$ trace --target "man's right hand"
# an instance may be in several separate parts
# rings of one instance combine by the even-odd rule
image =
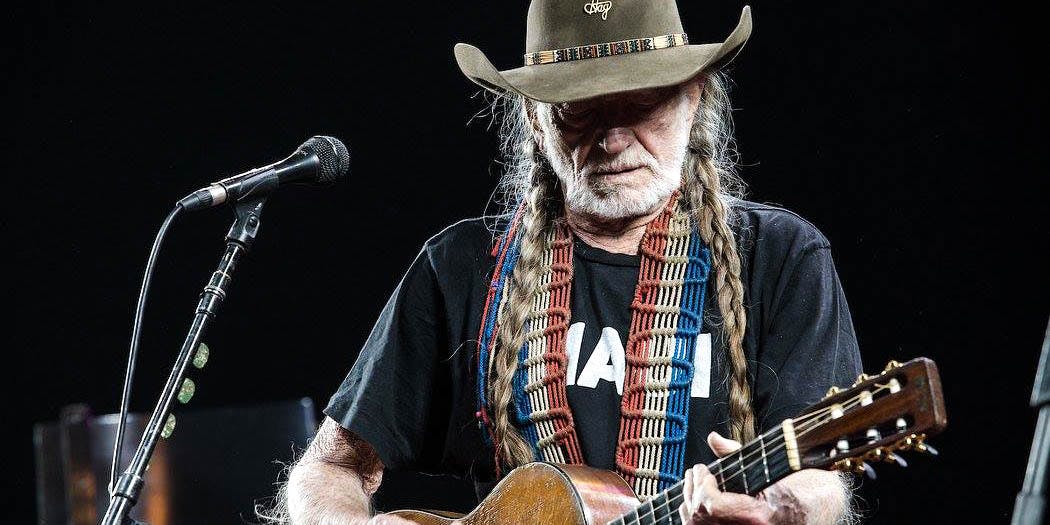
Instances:
[[[385,515],[372,516],[370,499],[379,487],[382,480],[384,466],[373,447],[363,439],[341,427],[336,421],[326,417],[313,441],[290,472],[287,488],[286,501],[290,522],[295,525],[334,524],[398,524],[413,523],[398,517]]]

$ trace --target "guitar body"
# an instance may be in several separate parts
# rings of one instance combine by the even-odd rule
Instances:
[[[617,473],[583,466],[543,463],[536,462],[525,465],[514,470],[501,480],[481,504],[468,514],[461,516],[443,512],[408,510],[389,513],[423,525],[449,524],[455,521],[468,525],[549,523],[553,525],[570,524],[602,524],[617,518],[638,506],[639,502],[634,492]]]

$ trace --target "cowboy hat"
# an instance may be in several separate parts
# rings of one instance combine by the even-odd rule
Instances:
[[[461,43],[455,45],[454,52],[459,68],[470,80],[495,93],[516,93],[540,102],[559,103],[585,99],[615,93],[674,85],[685,81],[706,69],[723,66],[734,58],[750,36],[752,25],[749,6],[743,8],[738,25],[722,43],[689,44],[674,0],[534,0],[530,5],[527,18],[525,66],[502,71],[494,67],[482,51],[472,45]]]

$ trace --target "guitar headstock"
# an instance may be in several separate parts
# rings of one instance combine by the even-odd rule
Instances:
[[[872,376],[862,374],[854,385],[847,389],[831,388],[825,398],[791,421],[797,446],[797,460],[801,468],[833,469],[860,472],[871,469],[865,463],[871,461],[885,461],[906,464],[896,451],[913,450],[936,454],[935,450],[924,442],[926,438],[943,430],[947,421],[939,375],[935,363],[928,358],[917,358],[902,364],[892,360],[880,374]]]

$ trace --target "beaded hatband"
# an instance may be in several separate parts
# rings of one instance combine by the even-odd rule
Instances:
[[[700,330],[707,278],[710,268],[710,253],[691,224],[689,214],[677,206],[677,193],[662,213],[648,225],[640,246],[641,261],[639,278],[632,304],[616,457],[617,470],[643,500],[671,487],[683,474],[695,342]],[[514,377],[513,418],[539,461],[581,464],[583,459],[571,412],[566,399],[566,336],[569,324],[572,271],[572,234],[563,224],[558,226],[546,237],[541,284],[532,298],[532,306],[525,322],[525,341],[519,352],[519,365]],[[521,239],[520,209],[493,251],[497,261],[488,292],[480,330],[477,359],[479,420],[491,444],[493,436],[488,399],[488,365],[496,346],[496,340]],[[497,470],[501,464],[500,447],[495,443]]]
[[[526,53],[524,57],[526,66],[563,62],[619,55],[687,45],[688,41],[687,34],[683,33],[673,34],[587,45]]]

